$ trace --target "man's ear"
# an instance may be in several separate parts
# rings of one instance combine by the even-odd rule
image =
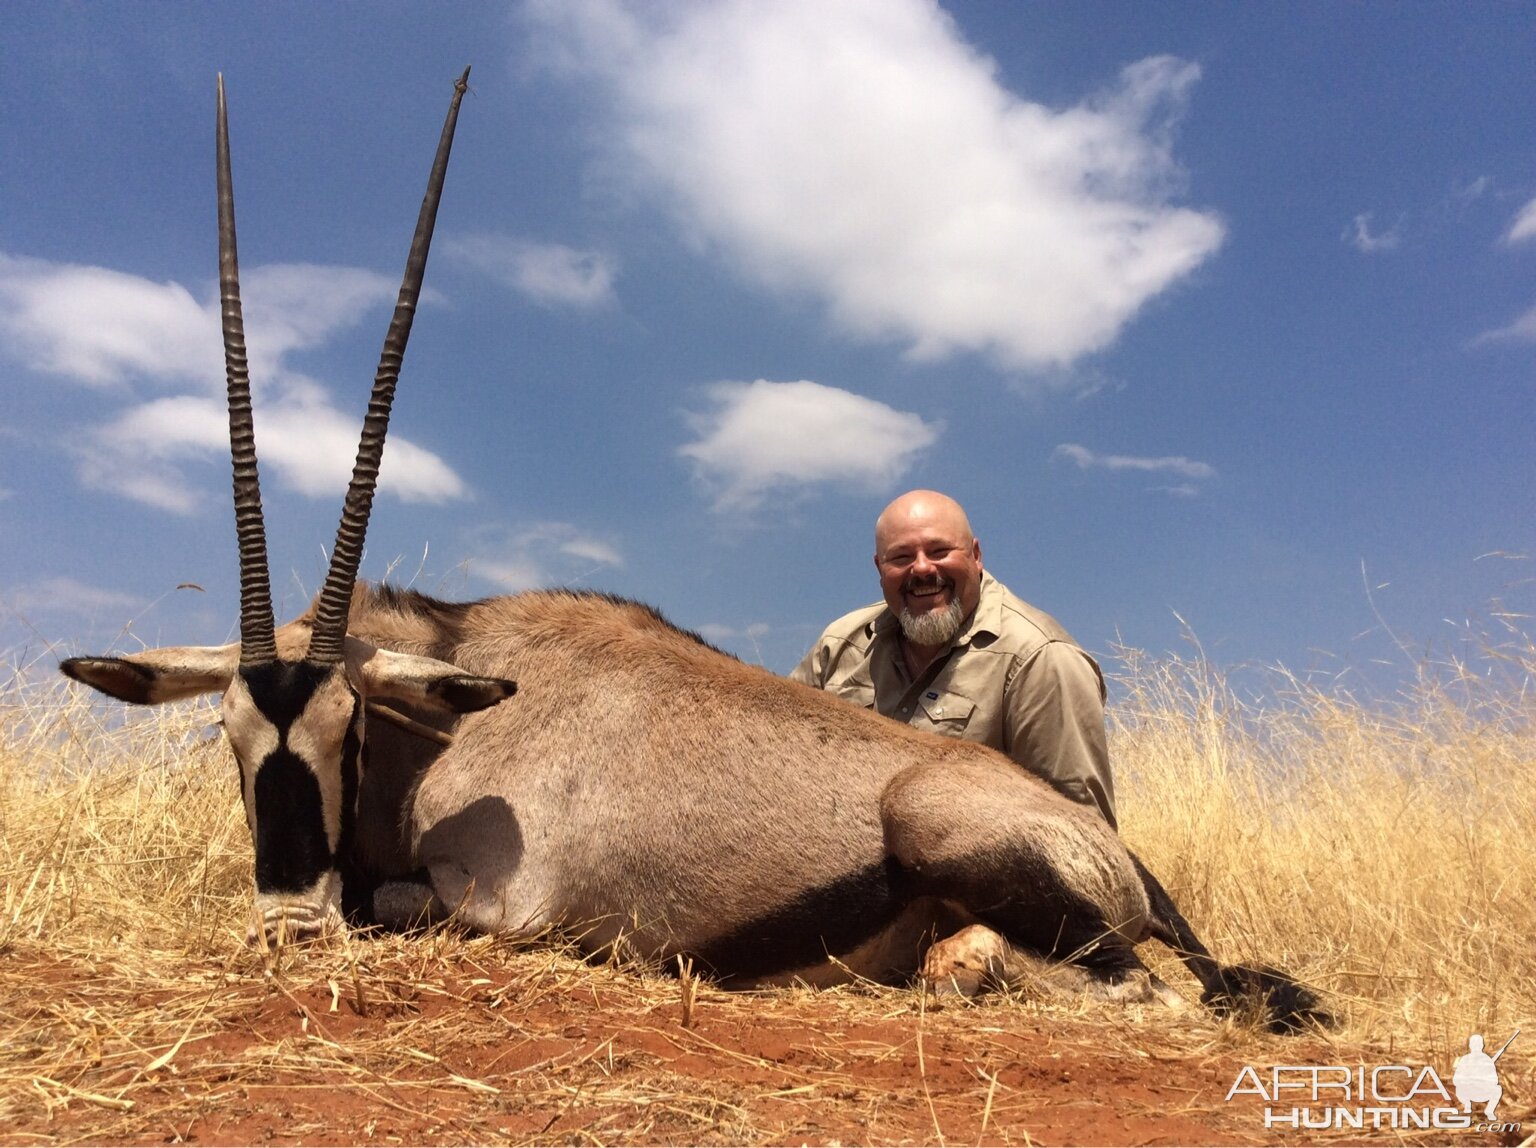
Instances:
[[[217,647],[173,647],[147,651],[124,657],[74,657],[61,662],[60,669],[66,676],[120,700],[136,704],[158,704],[226,690],[238,666],[239,644]]]
[[[514,681],[468,674],[459,668],[439,660],[380,649],[349,636],[347,640],[347,657],[366,696],[370,698],[388,698],[418,704],[445,714],[464,714],[488,708],[512,696],[518,687]]]
[[[973,539],[973,557],[979,570],[983,568],[981,547],[978,539]]]

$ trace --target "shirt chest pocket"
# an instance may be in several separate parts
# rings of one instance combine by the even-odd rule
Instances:
[[[836,685],[832,690],[836,695],[844,700],[862,708],[874,710],[876,704],[876,697],[874,688],[871,683],[851,680]]]
[[[976,705],[971,699],[952,691],[929,691],[922,692],[918,700],[918,708],[912,720],[912,724],[949,737],[964,738],[969,723],[976,709]]]

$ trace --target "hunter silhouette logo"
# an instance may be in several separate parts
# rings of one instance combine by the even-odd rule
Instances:
[[[1454,1096],[1434,1067],[1396,1064],[1367,1065],[1276,1065],[1264,1071],[1245,1065],[1227,1093],[1226,1100],[1245,1095],[1262,1098],[1265,1129],[1322,1130],[1362,1129],[1520,1131],[1520,1124],[1496,1124],[1496,1111],[1503,1094],[1497,1063],[1521,1032],[1518,1028],[1492,1056],[1485,1052],[1482,1035],[1469,1035],[1466,1053],[1455,1060],[1450,1078]]]
[[[1462,1104],[1464,1111],[1471,1112],[1473,1104],[1485,1104],[1484,1115],[1490,1121],[1494,1120],[1497,1105],[1502,1096],[1503,1090],[1499,1082],[1496,1063],[1521,1031],[1517,1030],[1492,1057],[1483,1051],[1483,1037],[1475,1034],[1468,1038],[1469,1051],[1455,1061],[1452,1080],[1457,1100]]]

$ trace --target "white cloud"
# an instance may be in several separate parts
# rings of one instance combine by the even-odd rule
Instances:
[[[194,396],[180,396],[146,402],[92,433],[80,455],[81,478],[89,487],[116,492],[177,513],[191,512],[202,499],[176,465],[190,461],[226,462],[229,452],[227,408],[222,401]],[[358,421],[320,401],[301,399],[258,404],[255,416],[258,456],[264,474],[275,473],[286,487],[309,497],[335,497],[344,493],[350,480],[360,429]],[[379,490],[394,493],[406,502],[436,503],[465,496],[466,490],[458,476],[438,457],[393,434],[386,441],[379,474]],[[218,486],[219,497],[225,497],[224,485]]]
[[[1536,239],[1536,199],[1532,199],[1521,208],[1504,238],[1505,244],[1513,244]]]
[[[839,325],[862,337],[897,339],[920,359],[980,350],[1013,367],[1060,366],[1109,344],[1143,304],[1190,273],[1220,246],[1225,228],[1214,215],[1171,205],[1183,177],[1171,154],[1171,128],[1200,72],[1197,66],[1167,56],[1127,66],[1113,87],[1063,110],[1025,101],[1000,85],[994,62],[963,41],[950,18],[929,0],[788,0],[624,7],[613,0],[546,0],[533,6],[539,58],[613,98],[607,133],[621,164],[663,194],[695,239],[726,254],[743,274],[773,287],[821,296]]]
[[[1097,453],[1077,444],[1058,444],[1053,453],[1053,458],[1067,459],[1083,470],[1095,469],[1167,474],[1199,482],[1216,476],[1215,468],[1206,463],[1179,456],[1146,457]],[[1198,490],[1191,482],[1172,486],[1155,488],[1162,492],[1182,496],[1191,496]]]
[[[306,264],[273,264],[242,270],[242,307],[255,386],[264,370],[280,375],[284,370],[282,360],[289,353],[322,345],[335,334],[358,323],[371,308],[393,305],[398,296],[399,282],[364,269]],[[224,393],[221,334],[214,345],[219,348],[218,391]],[[211,297],[207,305],[210,316],[216,322],[219,315],[217,297]]]
[[[212,314],[178,283],[159,283],[103,268],[0,255],[0,326],[15,357],[34,370],[62,376],[93,386],[115,385],[136,377],[180,383],[223,376],[216,310]]]
[[[1463,185],[1457,184],[1453,186],[1451,194],[1452,199],[1464,204],[1470,203],[1480,198],[1492,188],[1493,180],[1487,176],[1480,176]]]
[[[876,491],[888,487],[908,469],[917,454],[937,440],[943,426],[853,393],[809,381],[777,382],[758,380],[752,383],[722,382],[707,388],[715,409],[703,414],[689,414],[688,420],[698,439],[679,448],[679,454],[694,461],[696,474],[713,495],[716,510],[752,510],[770,491],[795,489],[822,483],[839,483]]]
[[[68,449],[77,456],[82,483],[174,512],[189,513],[199,505],[209,477],[184,468],[228,460],[228,430],[218,297],[211,289],[201,303],[179,283],[162,284],[108,269],[0,256],[0,330],[9,353],[29,368],[91,386],[130,391],[148,387],[183,392],[133,403],[112,419],[77,436]],[[250,268],[242,273],[242,296],[256,410],[256,434],[264,475],[307,496],[333,496],[346,489],[357,447],[360,422],[334,408],[324,386],[286,364],[289,354],[322,345],[373,308],[393,300],[396,287],[383,276],[353,268],[290,264]],[[464,484],[441,458],[395,434],[387,442],[378,488],[408,501],[439,502],[466,495]],[[215,487],[224,495],[227,473]]]
[[[21,615],[81,615],[107,611],[117,614],[128,614],[145,606],[143,599],[119,591],[93,586],[69,577],[54,577],[35,581],[17,586],[4,594],[0,601],[9,611]]]
[[[540,304],[591,307],[611,303],[614,299],[613,284],[616,267],[610,258],[597,251],[581,250],[558,244],[533,242],[495,235],[476,235],[455,240],[445,245],[446,253]]]
[[[733,640],[743,638],[755,641],[767,636],[772,632],[772,628],[768,623],[756,622],[740,628],[722,624],[709,623],[699,626],[697,630],[698,634],[712,644],[723,645]]]
[[[1368,212],[1356,216],[1350,226],[1346,228],[1341,237],[1362,253],[1371,254],[1394,250],[1401,244],[1401,223],[1383,232],[1372,232],[1372,213]]]
[[[1516,342],[1536,342],[1536,306],[1533,306],[1506,326],[1481,333],[1472,340],[1472,345],[1477,346],[1493,343]]]
[[[752,661],[756,664],[762,664],[761,641],[773,633],[773,626],[763,622],[754,622],[741,627],[715,623],[707,623],[697,627],[696,633],[708,643],[726,651],[738,650],[749,644],[753,652]]]
[[[623,567],[623,555],[613,544],[572,524],[561,522],[538,522],[517,528],[487,527],[477,531],[470,544],[471,557],[469,568],[471,573],[505,591],[516,591],[540,587],[578,585],[600,569]]]

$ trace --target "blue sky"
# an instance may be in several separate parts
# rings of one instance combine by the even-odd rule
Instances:
[[[279,612],[296,613],[320,581],[382,335],[453,78],[473,66],[421,310],[402,379],[364,571],[457,599],[545,584],[596,588],[642,599],[749,660],[787,671],[830,618],[876,597],[871,524],[886,500],[915,485],[945,489],[969,508],[990,570],[1101,654],[1114,644],[1183,652],[1186,622],[1214,662],[1367,673],[1374,659],[1443,648],[1484,627],[1490,602],[1530,607],[1536,511],[1536,9],[1526,5],[795,2],[625,6],[561,1],[547,4],[11,4],[0,45],[0,646],[25,663],[46,651],[229,640],[237,611],[217,323],[212,134],[215,73],[226,77],[264,492]]]

